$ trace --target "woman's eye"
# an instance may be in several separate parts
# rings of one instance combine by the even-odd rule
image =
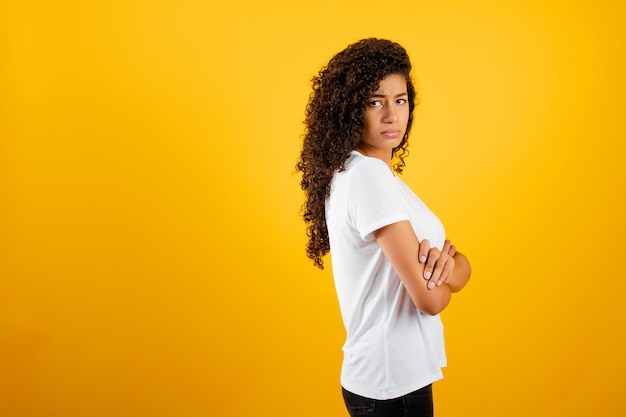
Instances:
[[[379,100],[373,100],[375,101],[370,101],[369,104],[371,106],[378,106],[382,105],[381,101]]]
[[[405,104],[407,100],[405,99],[398,99],[397,102],[397,104]]]

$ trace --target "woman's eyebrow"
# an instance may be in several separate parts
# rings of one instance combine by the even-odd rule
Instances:
[[[371,95],[370,98],[383,98],[387,96],[383,94],[379,94],[378,93]],[[407,92],[404,92],[397,94],[395,97],[408,96],[408,94]]]

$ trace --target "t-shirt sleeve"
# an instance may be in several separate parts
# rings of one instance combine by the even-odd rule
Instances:
[[[350,214],[354,225],[363,240],[369,241],[374,240],[373,232],[385,226],[404,220],[408,220],[409,216],[403,203],[399,185],[390,169],[383,162],[376,159],[366,159],[356,167],[350,179],[348,190],[348,201]]]

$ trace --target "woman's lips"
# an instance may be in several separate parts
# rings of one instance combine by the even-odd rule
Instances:
[[[382,135],[386,137],[393,138],[394,138],[400,135],[400,131],[395,129],[389,129],[381,132]]]

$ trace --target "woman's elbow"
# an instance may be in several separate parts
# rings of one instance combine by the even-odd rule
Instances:
[[[416,306],[420,312],[430,315],[436,315],[442,312],[446,308],[449,303],[451,299],[451,294],[449,289],[444,285],[430,291],[436,291],[440,294],[433,294],[433,296],[427,298],[416,304]]]
[[[422,313],[427,314],[433,316],[438,314],[442,312],[445,308],[445,306],[430,306],[426,307],[418,308],[418,310]]]

